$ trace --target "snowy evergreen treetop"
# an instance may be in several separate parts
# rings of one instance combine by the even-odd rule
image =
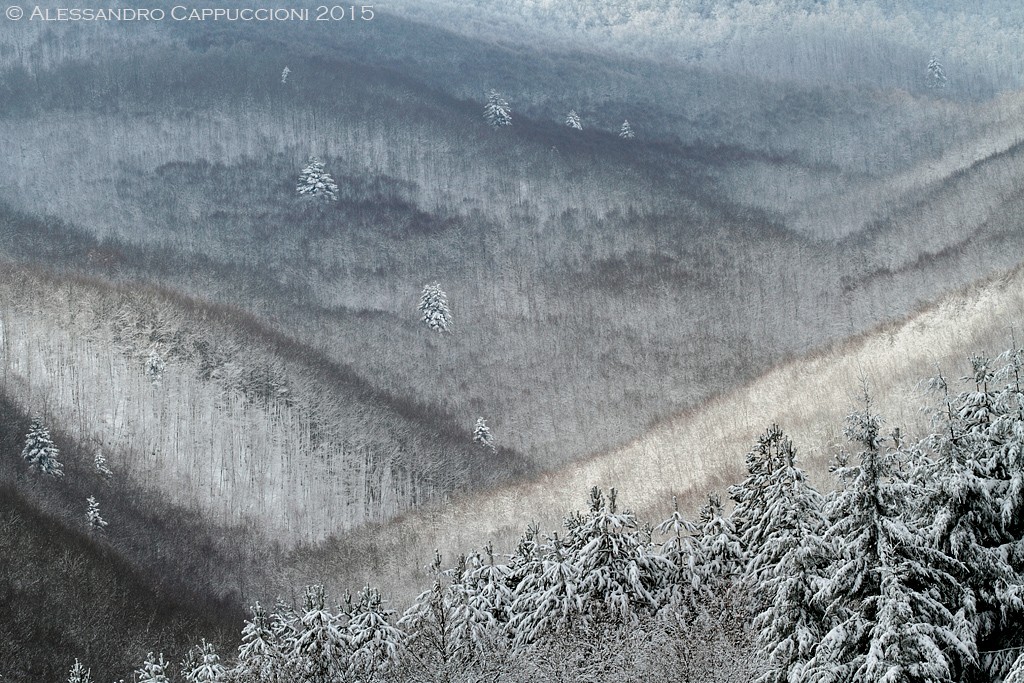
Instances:
[[[317,156],[310,156],[306,167],[301,171],[296,189],[299,195],[323,200],[336,201],[338,197],[338,187],[330,174],[326,171],[324,163]]]

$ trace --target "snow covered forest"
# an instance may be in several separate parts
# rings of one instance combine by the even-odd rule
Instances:
[[[612,2],[403,0],[325,21],[0,21],[0,484],[0,680],[5,681],[605,681],[647,678],[773,683],[1010,682],[1022,642],[1024,422],[1019,321],[1024,318],[1024,12],[1013,3],[846,0],[616,0]]]

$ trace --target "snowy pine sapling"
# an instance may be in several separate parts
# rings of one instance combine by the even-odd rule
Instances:
[[[288,66],[285,66],[282,72],[281,77],[281,84],[287,84],[287,79],[291,71]]]
[[[441,288],[439,283],[425,285],[422,291],[418,310],[421,314],[421,321],[427,325],[431,330],[438,332],[451,332],[452,318],[448,303],[447,295]]]
[[[474,427],[473,436],[473,442],[485,448],[489,449],[492,453],[496,451],[492,433],[490,429],[487,425],[483,417],[478,417]]]
[[[484,109],[484,117],[488,124],[494,128],[508,127],[512,125],[512,120],[508,102],[496,91],[493,89],[489,91],[487,102]]]
[[[577,112],[573,108],[568,114],[565,121],[565,125],[570,128],[576,130],[582,130],[581,119]]]
[[[947,83],[947,79],[942,64],[933,56],[929,62],[927,68],[927,87],[934,89],[941,89],[946,87]]]
[[[135,673],[137,679],[137,683],[170,683],[167,674],[168,663],[165,661],[162,652],[158,657],[151,652],[147,656],[146,660],[142,665]]]
[[[620,128],[619,137],[623,139],[632,139],[636,136],[634,130],[628,121],[629,120],[624,120]]]
[[[113,475],[112,471],[109,469],[106,458],[101,450],[97,450],[94,456],[94,466],[96,474],[105,479],[110,479]]]
[[[326,171],[324,163],[317,156],[310,156],[306,167],[301,171],[296,189],[299,195],[316,199],[334,201],[338,199],[338,188],[330,174]]]
[[[95,497],[91,496],[87,498],[87,505],[86,518],[91,532],[98,532],[102,531],[108,526],[108,522],[101,516],[99,504]]]
[[[69,674],[68,683],[91,683],[90,670],[87,670],[76,658],[74,663],[70,670]]]
[[[22,453],[22,457],[31,467],[44,474],[59,478],[63,476],[63,467],[58,459],[59,451],[52,439],[48,430],[43,424],[41,418],[37,417],[32,420]]]

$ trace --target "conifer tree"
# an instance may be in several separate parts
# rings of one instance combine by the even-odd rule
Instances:
[[[707,593],[721,597],[732,590],[736,580],[743,576],[746,560],[741,543],[730,518],[724,515],[720,497],[716,494],[712,494],[700,513],[701,526],[696,548],[695,571],[700,587]]]
[[[52,440],[49,431],[43,424],[41,419],[37,417],[32,420],[22,453],[22,457],[31,467],[41,473],[59,478],[63,476],[63,465],[58,461],[59,451]]]
[[[577,113],[574,109],[569,112],[565,121],[566,126],[575,130],[582,130],[581,119]]]
[[[144,367],[146,376],[149,377],[154,386],[159,386],[166,367],[166,363],[155,347],[150,351],[145,362]]]
[[[101,515],[98,501],[95,497],[91,496],[86,499],[87,505],[86,518],[91,532],[101,532],[108,526],[108,522],[104,520]]]
[[[665,584],[663,588],[664,596],[658,602],[677,608],[692,602],[692,591],[699,586],[699,578],[696,568],[697,551],[696,544],[699,531],[697,525],[685,518],[680,511],[677,498],[673,496],[673,513],[655,528],[658,533],[667,537],[660,547],[660,552],[666,563]]]
[[[251,608],[252,618],[246,622],[242,632],[242,642],[240,646],[235,672],[245,680],[255,683],[272,683],[277,680],[277,673],[283,664],[283,656],[279,646],[279,641],[272,628],[271,619],[258,601]]]
[[[431,567],[434,578],[431,588],[420,594],[398,622],[398,626],[408,634],[406,652],[416,667],[434,672],[434,680],[443,682],[456,680],[461,675],[472,654],[471,644],[465,636],[466,630],[467,609],[464,599],[464,592],[460,586],[463,578],[464,560],[451,573],[448,581],[442,571],[440,554],[435,551],[435,557]]]
[[[339,618],[328,610],[326,604],[326,594],[323,585],[313,585],[306,589],[303,614],[300,621],[299,631],[292,641],[288,654],[292,670],[296,671],[300,679],[309,683],[329,683],[344,673],[346,666],[344,660],[346,645]]]
[[[282,72],[281,77],[281,84],[287,84],[287,79],[291,71],[288,66],[285,66]]]
[[[438,332],[451,332],[452,318],[448,303],[447,295],[441,288],[439,283],[425,285],[422,292],[418,309],[421,314],[421,321],[427,325],[431,330]]]
[[[162,653],[157,657],[151,651],[147,657],[141,668],[135,672],[139,683],[170,683],[167,674],[167,669],[168,663],[165,661]]]
[[[228,669],[222,664],[213,644],[203,639],[201,644],[195,648],[191,662],[192,666],[188,669],[183,668],[184,677],[191,683],[214,683],[223,681]]]
[[[729,494],[735,504],[731,517],[736,532],[741,540],[744,552],[751,559],[760,556],[766,536],[771,532],[772,521],[766,516],[768,489],[774,473],[788,460],[792,461],[793,453],[792,444],[777,424],[769,427],[746,457],[747,478],[742,482],[729,488]],[[752,579],[756,582],[758,572],[754,569]]]
[[[465,606],[465,615],[456,634],[459,639],[470,643],[479,655],[492,646],[505,627],[511,613],[514,592],[509,584],[510,568],[496,561],[492,545],[488,543],[483,553],[472,553],[466,557],[462,580],[456,587],[464,593],[462,602]]]
[[[635,136],[635,132],[628,120],[624,120],[620,129],[619,133],[619,137],[623,139],[633,139]]]
[[[960,680],[959,661],[977,659],[974,643],[964,636],[963,622],[971,620],[971,606],[965,602],[966,593],[952,574],[956,564],[929,546],[922,535],[908,525],[903,502],[906,498],[905,486],[893,477],[893,459],[881,450],[880,419],[870,412],[870,401],[866,401],[865,411],[848,417],[846,435],[861,446],[858,465],[837,472],[848,484],[829,499],[826,512],[831,524],[825,538],[833,558],[822,595],[826,604],[827,630],[803,673],[811,680],[838,680],[856,683],[895,681],[910,683],[949,683]]]
[[[113,475],[112,471],[109,469],[107,461],[102,451],[98,449],[94,456],[94,467],[97,474],[105,479],[110,479]]]
[[[478,417],[474,427],[473,436],[473,442],[485,448],[489,449],[492,453],[496,451],[491,430],[487,425],[483,417]]]
[[[317,156],[310,156],[306,167],[301,171],[296,189],[299,195],[318,199],[334,201],[338,199],[338,188],[330,174],[326,171],[324,163]]]
[[[349,651],[348,677],[355,680],[368,680],[387,671],[397,662],[405,637],[403,632],[390,623],[394,611],[384,608],[379,591],[367,586],[358,594],[355,606],[350,613],[345,633]]]
[[[496,128],[506,127],[512,125],[512,120],[508,102],[495,90],[489,90],[487,102],[484,109],[484,118],[491,127]]]
[[[929,62],[927,68],[927,84],[929,88],[938,89],[946,88],[947,80],[942,64],[933,56]]]
[[[76,657],[74,664],[70,669],[68,683],[91,683],[90,671],[85,668]]]

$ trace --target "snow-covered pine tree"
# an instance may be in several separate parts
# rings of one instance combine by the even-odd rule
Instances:
[[[94,466],[96,474],[105,479],[110,479],[113,475],[112,471],[109,469],[107,461],[101,449],[98,449],[94,456]]]
[[[532,573],[525,575],[515,589],[508,628],[514,643],[520,650],[541,638],[553,634],[565,634],[582,621],[584,602],[577,590],[580,572],[572,556],[556,533],[547,539],[538,550],[539,560],[535,565]]]
[[[427,325],[431,330],[438,332],[451,332],[452,318],[448,303],[447,295],[441,288],[439,283],[425,285],[422,291],[418,309],[421,314],[421,321]]]
[[[434,680],[452,680],[461,673],[472,655],[471,644],[465,637],[466,631],[467,609],[464,592],[460,585],[463,579],[464,559],[450,574],[450,580],[446,580],[445,574],[441,569],[442,559],[437,551],[431,568],[435,578],[430,589],[421,593],[398,621],[398,625],[407,635],[405,652],[415,667],[434,672]]]
[[[636,624],[640,615],[652,615],[658,606],[655,595],[659,587],[659,581],[665,573],[658,564],[658,557],[645,552],[645,535],[639,530],[635,515],[629,511],[618,511],[616,490],[612,488],[605,497],[596,487],[591,490],[591,509],[578,525],[573,525],[566,537],[566,548],[571,554],[578,571],[578,579],[575,589],[580,598],[589,621],[612,621],[622,624]]]
[[[619,135],[620,139],[631,139],[635,138],[635,132],[628,120],[624,120],[620,128]]]
[[[252,618],[246,621],[242,634],[242,640],[234,673],[241,677],[243,681],[254,683],[275,683],[279,671],[282,665],[283,656],[279,646],[279,641],[272,628],[270,616],[257,601],[251,608]]]
[[[463,603],[466,608],[465,617],[459,625],[457,636],[460,640],[470,643],[478,655],[488,651],[502,635],[510,615],[513,599],[513,593],[508,581],[510,570],[507,565],[496,562],[492,545],[488,543],[483,553],[472,553],[466,557],[462,581],[455,587],[463,593]]]
[[[484,117],[488,124],[494,128],[499,128],[513,125],[508,102],[495,90],[493,89],[488,92],[488,98],[484,110]]]
[[[473,436],[473,442],[485,448],[489,449],[492,453],[496,451],[494,444],[493,436],[483,417],[478,417],[474,427]]]
[[[149,378],[154,386],[159,386],[166,367],[166,363],[159,353],[156,348],[152,348],[149,353],[144,364],[145,375]]]
[[[700,588],[709,595],[723,598],[733,592],[746,567],[746,561],[741,542],[729,517],[724,515],[721,501],[718,494],[711,494],[706,505],[701,508],[700,515],[701,529],[696,545],[695,572]]]
[[[222,664],[213,644],[203,639],[200,645],[193,648],[194,653],[191,662],[195,664],[188,669],[183,668],[183,674],[188,683],[217,683],[223,681],[227,673],[227,668]]]
[[[697,525],[685,519],[679,509],[677,497],[673,496],[673,513],[656,527],[655,531],[668,538],[661,544],[660,551],[666,570],[659,604],[678,609],[684,606],[692,606],[693,598],[692,592],[700,584],[696,569],[696,544],[699,531]]]
[[[108,522],[101,516],[99,504],[97,500],[93,495],[86,499],[87,505],[86,518],[91,532],[101,532],[108,526]]]
[[[288,66],[285,66],[282,72],[281,77],[281,84],[287,84],[287,79],[291,71]]]
[[[351,680],[372,680],[384,674],[397,663],[406,636],[404,632],[392,625],[390,620],[394,612],[384,607],[379,591],[366,585],[358,595],[345,629],[345,634],[349,649],[348,664],[348,675]]]
[[[44,425],[41,418],[37,417],[32,420],[22,453],[22,457],[31,467],[44,474],[59,478],[63,476],[63,465],[58,461],[59,451],[52,440],[49,431]]]
[[[963,567],[958,576],[977,612],[970,624],[974,640],[982,654],[979,671],[963,678],[970,683],[1000,679],[1010,666],[1021,642],[1013,635],[1024,616],[1021,586],[1024,582],[1024,559],[1016,550],[1024,539],[1024,350],[1013,347],[994,362],[982,357],[971,358],[973,374],[964,378],[971,388],[952,397],[947,381],[941,375],[932,380],[932,387],[942,393],[941,404],[935,414],[936,431],[920,445],[929,456],[925,466],[928,494],[922,507],[922,524],[927,527],[932,544]]]
[[[570,128],[576,130],[582,130],[581,119],[577,112],[574,109],[569,112],[565,121],[565,125]]]
[[[788,458],[792,461],[793,453],[792,444],[778,425],[772,424],[758,440],[755,446],[746,456],[746,467],[748,474],[744,481],[729,488],[729,496],[735,503],[731,518],[748,559],[760,556],[765,538],[770,531],[770,523],[765,514],[768,505],[767,492],[772,475]],[[757,582],[756,570],[751,578]]]
[[[346,651],[346,644],[339,616],[331,613],[326,606],[326,593],[322,585],[307,586],[304,602],[304,612],[300,621],[299,631],[292,641],[286,655],[288,659],[287,666],[298,675],[300,680],[315,683],[332,681],[343,675],[346,669],[345,655]]]
[[[70,670],[69,674],[68,683],[91,683],[90,670],[87,670],[76,658],[74,663]]]
[[[832,495],[825,506],[830,525],[824,540],[833,558],[821,596],[827,606],[828,629],[802,673],[804,680],[831,680],[858,683],[897,681],[904,683],[950,683],[961,680],[961,663],[976,660],[977,653],[964,625],[972,616],[967,594],[951,572],[957,563],[930,547],[922,533],[907,524],[905,484],[893,479],[893,458],[882,452],[879,418],[871,413],[870,400],[866,400],[865,410],[848,417],[846,435],[860,445],[859,465],[837,472],[847,485]]]
[[[927,87],[934,89],[941,89],[946,87],[947,83],[947,79],[942,65],[936,57],[932,57],[929,62],[927,68]]]
[[[765,520],[757,554],[748,560],[748,576],[758,577],[750,586],[765,607],[754,620],[761,647],[769,666],[759,683],[786,683],[803,680],[802,673],[824,634],[825,614],[818,600],[826,581],[827,559],[821,537],[826,525],[822,510],[822,497],[806,480],[804,473],[796,464],[795,451],[788,440],[772,439],[786,445],[780,452],[783,461],[776,463],[765,483],[763,516]]]
[[[324,163],[317,156],[310,156],[306,167],[301,171],[296,189],[297,193],[302,196],[325,200],[336,201],[338,197],[338,187],[330,174],[326,171]]]
[[[167,672],[168,663],[165,661],[162,652],[158,657],[151,652],[147,656],[146,660],[136,672],[137,683],[169,683]]]

